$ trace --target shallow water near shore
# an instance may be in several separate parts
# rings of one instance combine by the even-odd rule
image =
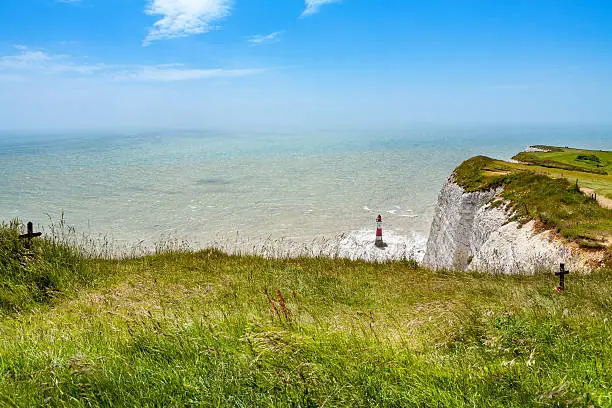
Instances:
[[[370,131],[238,132],[179,132],[124,134],[57,134],[53,135],[7,134],[0,136],[0,219],[32,220],[41,229],[60,219],[63,211],[67,225],[73,225],[78,233],[112,242],[116,251],[151,250],[165,242],[188,242],[193,249],[214,245],[233,252],[269,254],[279,256],[326,254],[364,259],[422,258],[438,192],[450,172],[465,159],[479,154],[508,159],[531,144],[565,145],[608,150],[612,147],[612,128],[470,127],[442,128],[425,127],[402,130]],[[384,251],[373,247],[375,220],[377,214],[383,215],[385,237],[390,245]]]

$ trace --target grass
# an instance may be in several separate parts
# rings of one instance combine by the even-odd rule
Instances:
[[[96,277],[82,267],[84,262],[78,251],[72,247],[61,242],[57,237],[41,241],[31,248],[27,248],[25,240],[18,239],[19,233],[19,224],[16,220],[8,224],[0,224],[0,308],[13,311],[17,311],[42,301],[49,301],[62,293],[71,292],[76,287],[80,287],[94,281]]]
[[[579,171],[570,171],[557,168],[553,168],[530,165],[513,164],[514,168],[522,170],[529,171],[555,178],[561,178],[566,179],[572,182],[578,181],[580,187],[586,187],[594,190],[599,194],[612,199],[612,175],[603,175]]]
[[[456,182],[469,192],[473,192],[481,190],[486,190],[501,185],[500,180],[498,176],[506,174],[512,170],[509,164],[484,156],[476,156],[465,161],[458,167],[454,170],[453,174]]]
[[[605,175],[609,175],[612,171],[612,152],[606,151],[597,151],[580,149],[539,146],[539,147],[550,150],[549,152],[522,152],[516,155],[513,159],[523,162],[540,166],[565,170],[576,171]]]
[[[612,293],[609,270],[587,275],[568,275],[565,294],[553,292],[556,279],[553,275],[507,276],[421,269],[413,262],[373,263],[324,258],[270,259],[245,256],[228,256],[216,250],[174,252],[123,260],[86,259],[66,248],[57,256],[52,243],[37,239],[32,250],[40,255],[25,266],[12,263],[20,254],[2,253],[12,261],[2,264],[2,281],[9,279],[4,272],[7,264],[16,271],[49,263],[63,282],[52,297],[23,296],[20,307],[0,307],[0,406],[300,406],[402,407],[407,406],[463,407],[612,406],[612,345],[611,339]],[[19,245],[11,228],[0,235],[3,247]],[[66,265],[72,265],[71,273],[64,273]],[[26,289],[36,293],[35,285]]]
[[[509,201],[515,219],[524,222],[534,219],[539,221],[546,228],[555,230],[564,237],[577,243],[584,248],[603,249],[607,251],[608,264],[612,263],[612,250],[609,244],[612,234],[612,210],[603,208],[591,197],[581,193],[575,186],[595,188],[598,193],[612,191],[612,176],[581,172],[568,172],[562,169],[505,162],[478,155],[462,163],[454,172],[455,180],[468,191],[488,190],[492,188],[503,187],[502,197]],[[602,157],[609,157],[603,152],[596,152]],[[550,154],[567,154],[567,148],[562,153],[556,152]],[[564,172],[570,179],[562,177]],[[591,151],[579,151],[583,154]]]

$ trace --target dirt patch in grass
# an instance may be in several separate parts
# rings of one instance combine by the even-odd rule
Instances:
[[[488,176],[503,176],[507,175],[511,173],[510,171],[504,171],[496,170],[484,169],[485,174]]]
[[[596,200],[599,205],[604,208],[608,209],[612,209],[612,199],[606,197],[599,194],[596,195]],[[584,187],[579,190],[584,194],[588,196],[593,196],[597,192],[593,189]]]

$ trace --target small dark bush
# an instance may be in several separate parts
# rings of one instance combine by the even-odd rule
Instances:
[[[576,161],[590,162],[595,163],[601,163],[601,161],[598,156],[594,155],[578,155],[576,159]]]

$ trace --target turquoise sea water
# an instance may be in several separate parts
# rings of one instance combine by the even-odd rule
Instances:
[[[214,245],[233,250],[260,252],[265,246],[294,252],[299,248],[361,257],[406,255],[418,258],[422,255],[439,189],[452,169],[476,153],[507,159],[532,143],[577,146],[608,150],[612,148],[612,128],[463,127],[425,128],[380,131],[238,132],[178,132],[127,134],[57,134],[53,135],[5,134],[0,136],[0,219],[31,220],[42,228],[59,219],[63,211],[67,222],[79,232],[94,236],[105,236],[121,248],[153,248],[159,241],[186,240],[195,248]],[[376,216],[383,214],[385,237],[392,245],[386,252],[371,252]]]

